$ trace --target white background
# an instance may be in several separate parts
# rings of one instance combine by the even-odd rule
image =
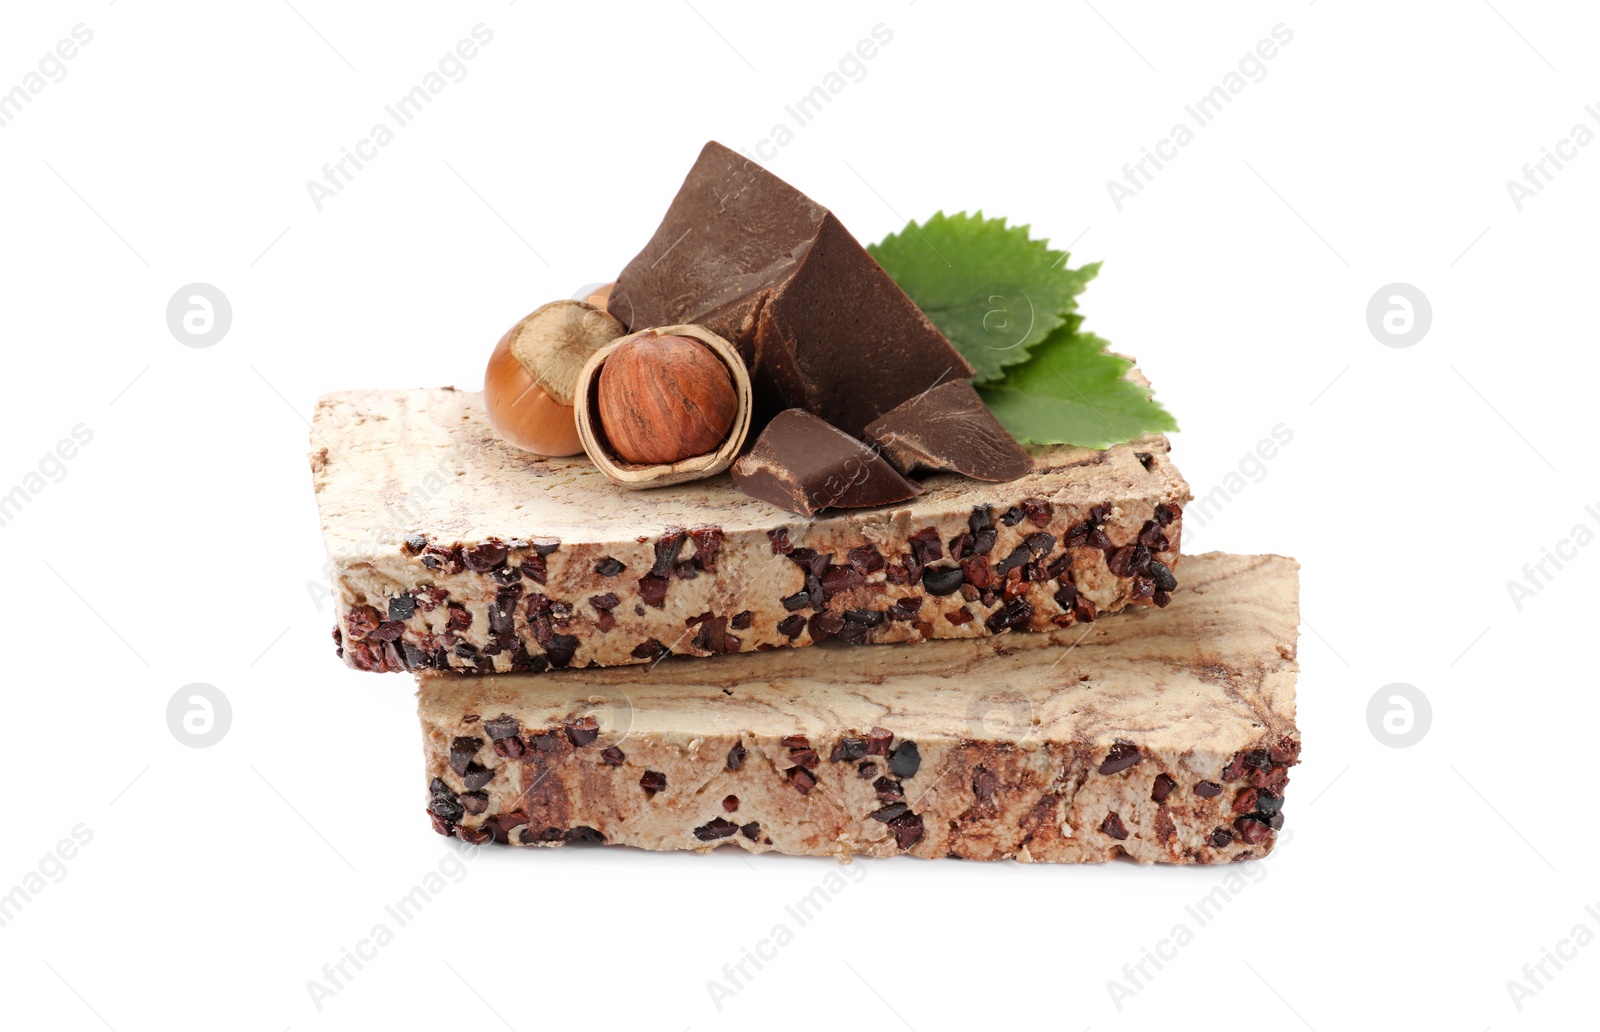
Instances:
[[[1582,525],[1600,531],[1600,490],[1591,450],[1597,145],[1584,148],[1518,211],[1506,188],[1600,103],[1595,14],[1560,3],[1151,3],[786,5],[783,14],[716,0],[596,8],[539,3],[91,2],[7,6],[0,29],[0,91],[15,85],[80,22],[94,38],[0,133],[6,390],[0,493],[17,485],[79,423],[94,437],[0,534],[6,553],[4,731],[9,810],[0,826],[0,893],[24,880],[77,824],[93,838],[0,932],[0,993],[8,1028],[544,1027],[558,1020],[666,1030],[775,1026],[1134,1028],[1593,1028],[1600,945],[1585,946],[1517,1010],[1506,984],[1582,924],[1600,934],[1593,817],[1597,547],[1582,548],[1517,608],[1506,585]],[[1185,550],[1277,551],[1304,563],[1300,722],[1306,745],[1285,808],[1292,836],[1203,929],[1184,910],[1238,870],[866,862],[818,920],[801,929],[783,911],[837,869],[826,860],[608,850],[486,851],[319,1011],[306,988],[452,849],[427,827],[410,681],[347,671],[332,654],[304,422],[319,394],[336,389],[479,383],[499,333],[536,305],[612,275],[643,245],[705,139],[751,149],[880,22],[894,37],[768,164],[870,241],[941,208],[1008,215],[1106,268],[1082,300],[1090,327],[1139,360],[1182,425],[1174,455],[1199,496],[1217,487],[1279,423],[1294,439],[1206,522],[1188,521]],[[320,212],[305,188],[481,22],[494,41]],[[1281,22],[1293,41],[1120,212],[1105,188]],[[167,328],[168,298],[192,282],[215,284],[232,301],[232,328],[213,348],[187,348]],[[168,732],[167,700],[192,682],[212,683],[232,702],[232,727],[219,745],[195,750]],[[1366,326],[1368,299],[1391,282],[1414,284],[1432,302],[1432,328],[1415,347],[1385,347]],[[1433,725],[1418,745],[1394,749],[1368,729],[1368,699],[1390,682],[1414,684],[1431,702]],[[719,1010],[706,985],[782,921],[797,938]],[[1117,1009],[1106,985],[1183,922],[1195,938]]]

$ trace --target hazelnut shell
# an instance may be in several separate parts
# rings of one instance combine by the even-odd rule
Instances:
[[[752,411],[752,392],[748,370],[734,347],[722,337],[700,326],[686,324],[644,329],[617,339],[593,354],[579,373],[575,397],[578,434],[585,452],[607,478],[626,488],[637,489],[670,485],[709,477],[725,471],[739,454],[749,433]],[[642,465],[623,461],[610,446],[599,415],[598,396],[599,373],[610,353],[625,343],[647,334],[683,336],[702,342],[728,369],[737,399],[736,413],[727,437],[716,450],[666,465]]]

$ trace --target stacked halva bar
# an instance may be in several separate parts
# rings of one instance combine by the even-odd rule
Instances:
[[[1294,719],[1297,565],[1283,557],[1193,556],[1178,564],[1186,486],[1156,434],[1104,450],[1034,447],[1030,472],[1000,485],[943,473],[922,478],[920,496],[895,505],[800,516],[739,492],[728,476],[635,492],[607,481],[586,458],[543,459],[503,445],[489,427],[481,394],[446,388],[335,393],[317,406],[311,463],[338,605],[335,648],[357,670],[416,674],[425,744],[428,818],[440,834],[518,845],[600,842],[660,849],[738,848],[824,855],[893,855],[1084,862],[1126,855],[1140,861],[1207,863],[1261,856],[1271,849],[1299,739]],[[720,295],[716,315],[735,342],[760,319]],[[688,322],[706,312],[661,312]]]

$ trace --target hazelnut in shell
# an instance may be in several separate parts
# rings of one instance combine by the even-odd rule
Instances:
[[[646,329],[620,338],[591,357],[580,373],[576,390],[578,430],[584,449],[606,477],[629,488],[659,486],[707,477],[726,470],[748,436],[753,401],[748,371],[735,348],[722,337],[697,325],[679,325]]]
[[[578,455],[584,450],[577,429],[574,401],[578,375],[592,355],[626,333],[626,328],[605,310],[583,301],[565,300],[543,305],[507,332],[495,348],[486,370],[484,395],[488,418],[498,437],[514,447],[547,457]]]

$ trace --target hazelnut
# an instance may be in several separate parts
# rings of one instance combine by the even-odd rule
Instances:
[[[723,337],[694,324],[643,329],[623,337],[595,353],[581,370],[575,392],[577,425],[582,446],[602,474],[629,489],[662,486],[711,476],[726,470],[742,447],[750,430],[752,399],[749,372],[737,350]]]
[[[583,301],[567,300],[544,305],[518,323],[502,337],[491,356],[485,375],[484,399],[490,423],[501,440],[517,448],[547,456],[567,456],[582,453],[583,447],[577,430],[574,402],[578,374],[593,354],[627,332],[621,323],[601,308]]]
[[[597,398],[600,421],[614,452],[625,461],[642,465],[669,464],[715,451],[727,437],[737,411],[737,397],[728,367],[704,344],[687,336],[644,333],[618,345],[611,353],[599,374]]]

